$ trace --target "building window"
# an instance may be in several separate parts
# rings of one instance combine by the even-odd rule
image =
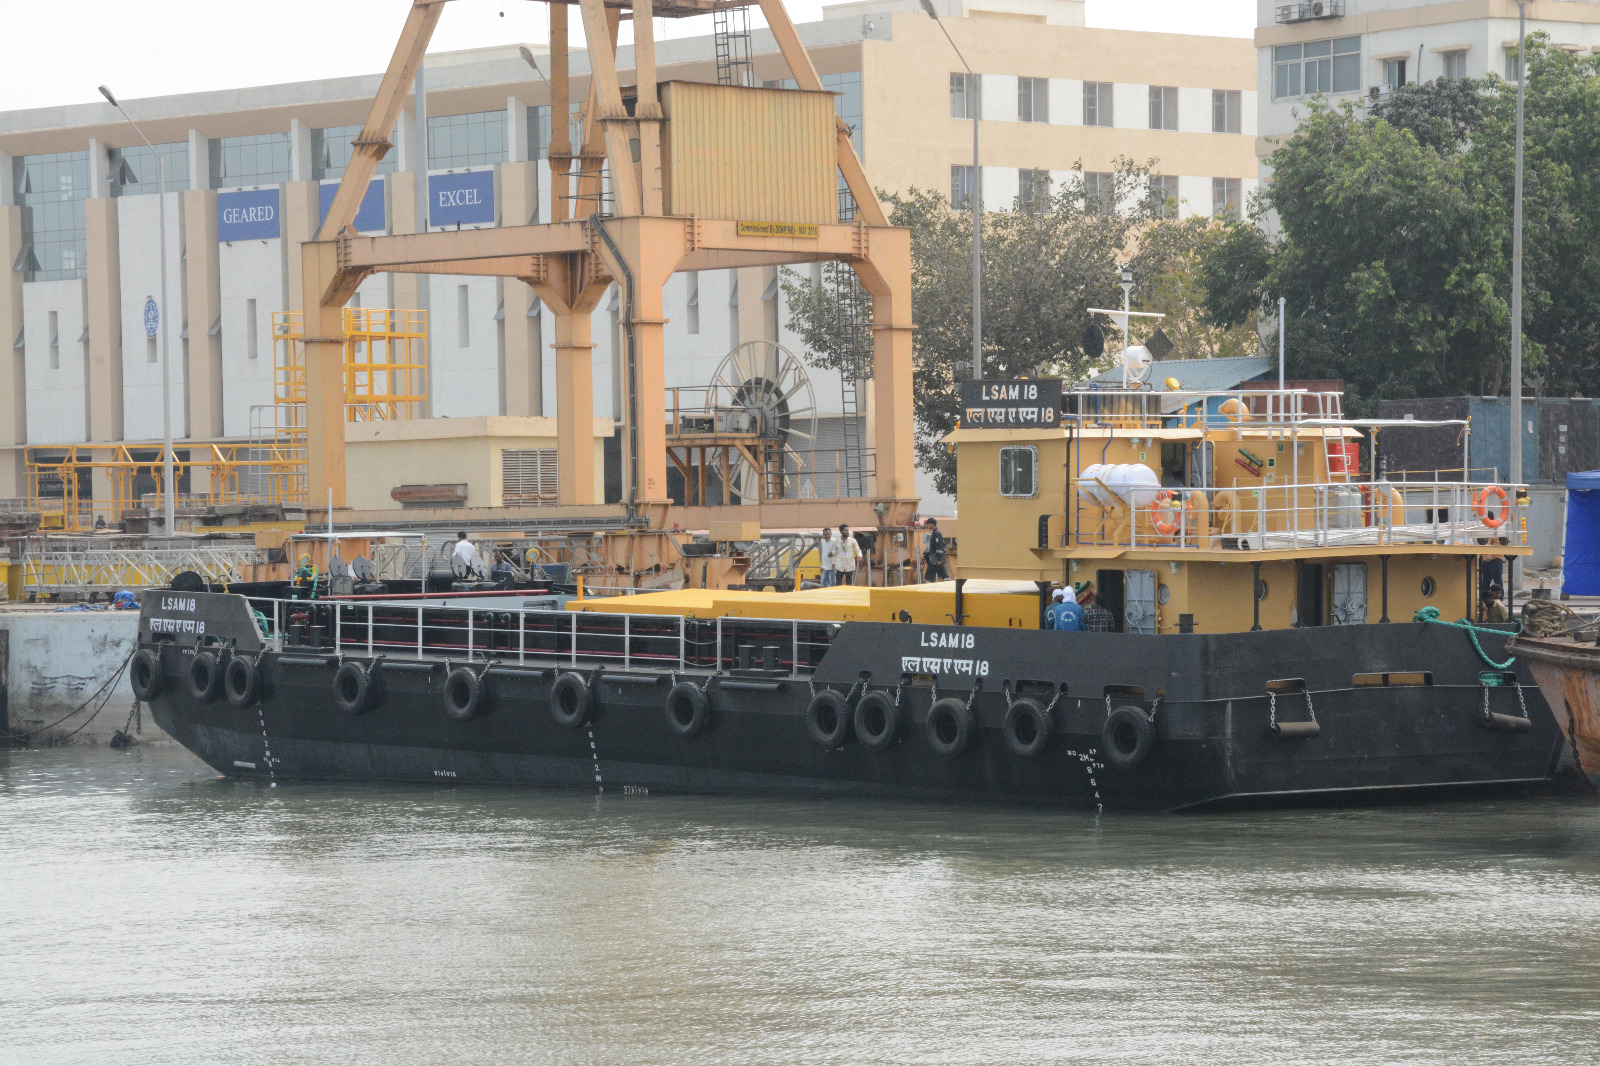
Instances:
[[[341,179],[354,153],[353,141],[360,135],[365,126],[359,125],[315,129],[311,130],[312,180]],[[397,152],[392,148],[377,165],[376,174],[394,173],[397,168]],[[391,144],[397,139],[391,134]]]
[[[972,119],[979,116],[979,86],[977,76],[963,73],[952,73],[950,77],[950,116],[955,119]]]
[[[166,191],[181,191],[189,189],[188,158],[188,142],[178,142],[155,145],[155,154],[145,145],[113,150],[110,158],[111,196],[118,197],[159,192],[161,170],[155,158],[158,152],[165,171]]]
[[[428,117],[429,169],[447,169],[498,164],[505,161],[507,156],[506,111],[500,110],[450,116]]]
[[[1113,83],[1085,82],[1083,89],[1083,125],[1109,127],[1113,125]]]
[[[969,165],[956,165],[951,167],[951,202],[954,207],[968,209],[972,206],[972,197],[975,189],[974,168]]]
[[[819,78],[825,90],[835,93],[834,97],[836,114],[852,132],[852,142],[858,156],[864,156],[862,76],[860,70],[837,74],[823,75]]]
[[[1115,183],[1113,174],[1104,172],[1087,172],[1083,175],[1085,212],[1092,215],[1111,215],[1115,209]]]
[[[1518,49],[1514,46],[1506,49],[1505,79],[1514,83],[1520,80],[1521,72]]]
[[[1178,216],[1179,188],[1178,177],[1170,175],[1151,175],[1149,183],[1150,212],[1157,218],[1174,218]]]
[[[89,164],[87,151],[15,157],[12,164],[16,204],[23,206],[23,232],[28,236],[18,263],[26,281],[80,279],[86,276],[86,235],[83,203],[89,192]]]
[[[1018,77],[1018,120],[1024,122],[1047,123],[1049,119],[1048,112],[1048,79],[1038,78]]]
[[[1031,498],[1037,495],[1037,448],[1033,446],[1013,446],[1000,449],[1000,491],[1003,496]]]
[[[1467,55],[1465,51],[1445,52],[1442,57],[1443,67],[1443,76],[1450,80],[1459,80],[1467,77],[1467,68],[1466,63]]]
[[[146,358],[148,364],[154,364],[158,361],[156,336],[147,335],[146,344]]]
[[[1169,130],[1176,131],[1178,127],[1178,91],[1177,87],[1149,86],[1149,122],[1151,130]]]
[[[1021,211],[1036,212],[1047,209],[1049,205],[1051,180],[1048,170],[1021,169],[1018,173],[1018,201]]]
[[[1351,37],[1275,47],[1273,99],[1286,99],[1325,93],[1357,92],[1360,88],[1360,37]]]
[[[470,327],[470,308],[469,287],[463,284],[457,286],[457,309],[458,347],[464,349],[469,348],[471,344]]]
[[[1390,90],[1402,88],[1407,84],[1407,60],[1403,58],[1386,60],[1384,64],[1384,86]]]
[[[1214,90],[1212,94],[1213,122],[1213,132],[1220,133],[1238,134],[1242,132],[1242,92],[1237,90],[1226,91],[1222,90]]]
[[[245,306],[246,357],[250,360],[259,359],[258,310],[257,299],[246,299]]]
[[[291,138],[287,132],[217,139],[211,141],[211,175],[213,187],[219,189],[280,184],[291,180]]]
[[[698,271],[688,271],[686,275],[687,297],[686,301],[687,313],[687,333],[697,335],[700,331],[700,275]]]
[[[51,369],[60,369],[59,312],[53,310],[48,312],[49,365]]]
[[[1212,183],[1213,191],[1213,216],[1219,218],[1229,218],[1236,219],[1241,217],[1241,180],[1236,178],[1214,178]]]

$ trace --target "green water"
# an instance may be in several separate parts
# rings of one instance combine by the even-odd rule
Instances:
[[[87,748],[0,752],[0,1063],[716,1064],[779,1063],[1505,1063],[1600,1063],[1600,804],[1587,799],[1543,799],[1360,810],[1168,816],[1043,813],[974,807],[460,789],[237,784],[222,780],[179,748],[148,747],[129,753]]]

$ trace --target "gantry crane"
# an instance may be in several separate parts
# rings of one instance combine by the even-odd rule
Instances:
[[[553,315],[560,504],[595,506],[590,315],[613,282],[621,287],[627,405],[625,450],[628,501],[664,515],[668,500],[663,287],[674,272],[832,260],[849,264],[873,298],[874,380],[871,407],[878,512],[907,516],[914,507],[909,231],[890,226],[854,150],[849,129],[839,118],[780,0],[550,0],[551,186],[546,223],[365,238],[354,233],[355,215],[396,123],[446,0],[413,0],[404,29],[317,240],[303,245],[309,499],[345,504],[343,307],[362,280],[374,272],[486,275],[522,279]],[[759,6],[799,92],[741,86],[657,81],[653,19],[693,17],[741,6]],[[574,92],[569,70],[569,6],[579,8],[590,65],[582,144],[574,147],[566,117]],[[617,66],[619,24],[633,20],[634,84],[625,85]],[[854,219],[841,223],[837,207],[840,174],[858,206]]]

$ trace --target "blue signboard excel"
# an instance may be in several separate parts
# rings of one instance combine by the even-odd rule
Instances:
[[[384,188],[383,179],[377,178],[371,181],[361,201],[354,222],[354,230],[359,233],[385,232],[386,226]],[[325,222],[339,186],[338,181],[323,183],[320,187],[320,222]],[[322,235],[324,239],[329,239],[336,235],[330,233]]]
[[[279,189],[274,188],[217,193],[219,241],[229,241],[278,238],[280,234],[279,207]]]
[[[429,224],[436,227],[457,225],[492,224],[495,218],[494,197],[494,170],[476,171],[429,175]]]

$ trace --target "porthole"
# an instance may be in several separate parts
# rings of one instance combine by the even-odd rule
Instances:
[[[1421,593],[1424,598],[1429,598],[1433,597],[1436,591],[1436,582],[1431,576],[1422,578],[1421,587]]]
[[[1268,583],[1264,580],[1256,580],[1255,593],[1257,602],[1264,601],[1268,598],[1270,589]]]
[[[1158,588],[1157,593],[1157,600],[1160,605],[1164,606],[1169,604],[1171,596],[1171,591],[1169,586],[1165,584],[1161,584]]]

